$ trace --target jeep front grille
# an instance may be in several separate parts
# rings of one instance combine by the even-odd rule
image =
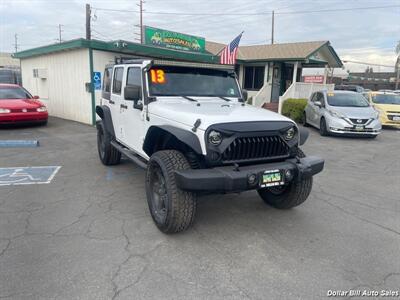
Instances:
[[[281,157],[285,157],[289,156],[289,146],[283,141],[281,137],[277,136],[264,136],[262,137],[239,137],[234,140],[222,154],[222,160],[226,162],[233,161],[239,161],[257,159],[271,159]]]

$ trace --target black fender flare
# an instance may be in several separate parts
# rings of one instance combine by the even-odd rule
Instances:
[[[104,105],[100,106],[96,106],[96,113],[102,120],[106,131],[113,137],[115,137],[115,133],[112,120],[110,108]]]
[[[152,152],[157,141],[155,140],[158,135],[166,132],[170,134],[175,137],[175,138],[189,147],[194,150],[197,154],[202,155],[202,150],[199,139],[195,134],[188,130],[186,130],[172,126],[168,125],[154,125],[149,128],[146,135],[143,145],[143,149],[145,153],[149,156],[153,154]]]
[[[300,145],[306,144],[305,143],[309,136],[309,131],[307,129],[303,128],[299,128],[299,137],[300,135],[299,144]]]

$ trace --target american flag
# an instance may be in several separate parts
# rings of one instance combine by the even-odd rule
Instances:
[[[237,52],[240,40],[242,36],[243,32],[242,32],[229,44],[223,49],[220,58],[220,63],[223,64],[233,64],[233,66],[236,62],[236,60]]]

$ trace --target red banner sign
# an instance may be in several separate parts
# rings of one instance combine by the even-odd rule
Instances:
[[[303,82],[308,83],[323,83],[324,80],[324,76],[322,75],[315,75],[311,76],[303,76]]]

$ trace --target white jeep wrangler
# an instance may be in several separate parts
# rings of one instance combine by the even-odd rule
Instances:
[[[149,209],[155,224],[163,233],[173,233],[185,230],[193,223],[196,209],[196,196],[200,193],[225,193],[255,190],[266,203],[280,209],[287,209],[298,205],[306,200],[312,189],[312,176],[322,171],[325,162],[319,157],[305,157],[299,146],[307,140],[308,132],[300,130],[292,120],[273,112],[245,104],[247,91],[241,91],[232,66],[170,61],[141,59],[108,66],[105,70],[101,105],[96,107],[96,112],[102,120],[97,122],[98,151],[100,159],[105,166],[119,164],[122,154],[146,170],[145,183]]]

